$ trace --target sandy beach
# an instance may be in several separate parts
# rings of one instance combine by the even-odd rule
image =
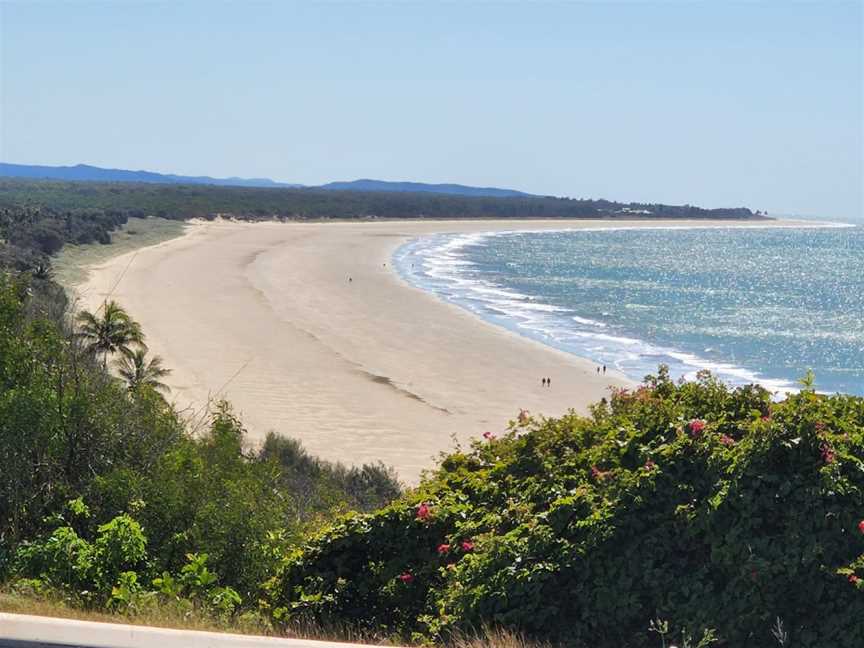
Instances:
[[[623,375],[598,375],[592,362],[556,350],[493,325],[405,283],[390,267],[391,254],[402,243],[422,234],[524,229],[574,229],[603,227],[597,221],[490,221],[303,223],[243,223],[217,222],[192,224],[182,237],[115,257],[91,270],[89,278],[77,288],[80,307],[96,308],[110,293],[142,324],[151,352],[161,355],[173,372],[168,381],[173,402],[190,417],[199,416],[214,399],[228,399],[247,426],[252,443],[272,431],[299,439],[312,454],[351,465],[380,461],[395,467],[405,483],[415,483],[423,469],[432,467],[436,455],[485,432],[501,433],[522,407],[534,414],[557,416],[572,408],[584,412],[587,405],[608,394],[609,387],[631,384]],[[654,227],[670,223],[638,221],[626,225]],[[541,376],[552,377],[552,388],[541,388]]]

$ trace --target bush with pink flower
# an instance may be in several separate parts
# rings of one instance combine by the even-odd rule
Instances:
[[[432,643],[475,628],[499,625],[531,638],[581,648],[656,647],[648,628],[651,619],[668,619],[670,628],[697,636],[712,629],[723,646],[774,646],[771,628],[779,617],[792,645],[803,648],[860,648],[864,641],[864,398],[820,395],[808,388],[777,403],[762,387],[730,388],[704,373],[694,382],[675,384],[664,370],[636,391],[618,391],[583,415],[516,423],[509,433],[447,456],[413,493],[375,514],[346,517],[286,560],[283,570],[268,586],[268,603],[276,618],[359,626],[359,630]]]

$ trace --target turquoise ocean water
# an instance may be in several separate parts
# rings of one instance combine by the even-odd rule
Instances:
[[[773,390],[790,390],[809,367],[816,373],[818,390],[864,395],[864,227],[828,227],[785,229],[772,228],[604,229],[563,232],[511,232],[483,234],[443,234],[416,239],[398,248],[393,260],[404,279],[491,322],[563,350],[615,368],[637,380],[667,363],[675,376],[692,377],[699,369],[709,369],[731,384],[758,382]]]

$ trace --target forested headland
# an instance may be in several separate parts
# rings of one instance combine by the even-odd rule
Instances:
[[[333,191],[311,188],[258,188],[223,186],[125,183],[70,182],[0,178],[0,267],[32,270],[50,265],[48,259],[66,244],[110,243],[112,232],[132,217],[157,217],[176,220],[223,217],[250,220],[394,219],[547,218],[600,219],[661,218],[666,219],[761,219],[765,216],[746,208],[705,209],[688,205],[679,206],[534,196],[480,197],[419,193]]]
[[[131,183],[65,182],[0,178],[0,206],[25,205],[61,210],[70,209],[88,209],[134,211],[141,215],[180,219],[213,217],[219,214],[239,218],[341,219],[354,218],[619,218],[627,217],[744,219],[759,216],[745,207],[709,209],[688,205],[680,206],[538,196],[478,197],[425,193],[333,191],[316,188],[252,188],[244,187]]]

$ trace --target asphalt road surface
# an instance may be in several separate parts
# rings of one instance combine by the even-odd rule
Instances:
[[[194,631],[168,629],[119,624],[99,623],[35,616],[0,613],[0,648],[371,648],[363,645],[298,639],[286,639]]]

